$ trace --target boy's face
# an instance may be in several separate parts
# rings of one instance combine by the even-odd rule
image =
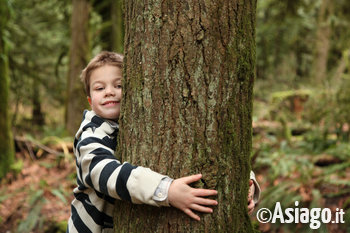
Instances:
[[[118,120],[120,113],[120,107],[122,95],[122,88],[121,84],[122,80],[122,74],[121,69],[115,66],[109,65],[105,65],[92,71],[90,78],[90,97],[87,97],[93,111],[98,115],[103,118],[114,120]]]

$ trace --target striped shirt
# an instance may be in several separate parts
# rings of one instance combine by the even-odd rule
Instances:
[[[134,166],[126,162],[122,164],[115,158],[114,154],[116,147],[116,137],[118,133],[118,124],[114,122],[106,120],[98,116],[92,111],[85,110],[83,116],[83,120],[74,140],[74,151],[76,160],[77,180],[77,186],[73,191],[74,195],[74,199],[71,204],[71,216],[68,222],[67,232],[95,233],[104,232],[113,232],[113,219],[114,203],[116,199],[125,200],[137,204],[143,203],[156,206],[164,205],[168,205],[164,199],[158,200],[154,197],[156,189],[159,191],[161,181],[169,178],[153,171],[147,168]]]

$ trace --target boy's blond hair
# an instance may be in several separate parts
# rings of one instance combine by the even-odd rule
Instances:
[[[90,96],[90,77],[92,72],[96,69],[105,65],[110,65],[118,67],[122,70],[124,56],[121,54],[113,52],[106,51],[102,51],[102,52],[95,56],[88,64],[82,72],[80,76],[80,78],[84,85],[87,96]]]

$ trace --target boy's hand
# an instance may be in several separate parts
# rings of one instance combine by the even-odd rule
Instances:
[[[202,177],[201,173],[196,175],[188,176],[183,178],[175,179],[170,186],[168,194],[168,198],[170,205],[175,207],[181,210],[192,218],[199,221],[200,217],[191,211],[193,210],[206,213],[211,213],[214,211],[210,208],[206,206],[210,205],[216,205],[218,204],[216,200],[208,199],[203,197],[215,195],[217,194],[217,190],[201,189],[191,188],[188,184],[198,181]]]
[[[253,199],[255,190],[255,187],[252,180],[249,180],[249,184],[248,199],[248,213],[249,215],[252,214],[253,211],[255,206],[255,203]]]

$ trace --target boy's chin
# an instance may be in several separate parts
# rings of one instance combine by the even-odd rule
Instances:
[[[119,119],[119,115],[116,115],[114,116],[107,117],[105,118],[113,121],[117,121]]]
[[[104,116],[101,116],[104,118],[110,120],[117,121],[119,118],[119,113],[114,113],[112,114],[104,114]]]

